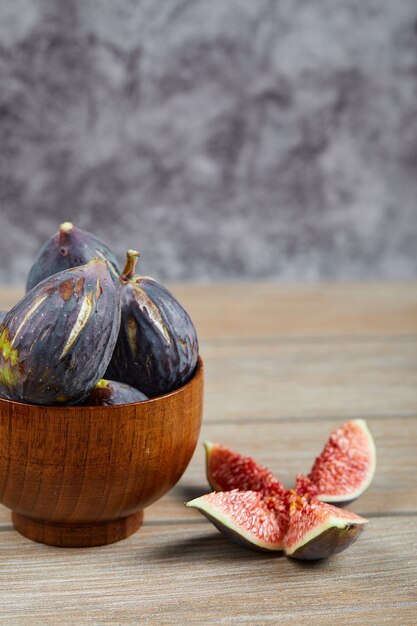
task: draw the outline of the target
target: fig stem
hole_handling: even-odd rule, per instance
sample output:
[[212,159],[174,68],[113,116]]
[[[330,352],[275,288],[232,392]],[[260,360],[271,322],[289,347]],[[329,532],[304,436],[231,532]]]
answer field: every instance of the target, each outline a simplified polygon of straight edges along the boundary
[[59,246],[61,246],[60,252],[63,256],[67,256],[68,252],[67,246],[70,239],[70,234],[73,229],[73,224],[70,222],[65,222],[60,225],[59,229],[58,242]]
[[72,230],[73,228],[73,223],[71,222],[65,222],[61,224],[59,229],[61,233],[66,233]]
[[140,256],[140,253],[134,250],[127,250],[127,256],[126,263],[121,275],[121,280],[128,281],[133,278],[135,274],[135,270],[137,261]]

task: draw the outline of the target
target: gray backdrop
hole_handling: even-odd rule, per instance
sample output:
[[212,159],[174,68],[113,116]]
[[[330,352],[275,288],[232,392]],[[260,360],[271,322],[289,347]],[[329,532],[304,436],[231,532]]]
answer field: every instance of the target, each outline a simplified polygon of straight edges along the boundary
[[271,278],[286,279],[410,277],[417,275],[417,4],[413,0],[0,0],[0,283],[22,282],[38,246],[66,219],[100,235],[121,257],[126,246],[142,250],[142,270],[165,279],[198,279]]

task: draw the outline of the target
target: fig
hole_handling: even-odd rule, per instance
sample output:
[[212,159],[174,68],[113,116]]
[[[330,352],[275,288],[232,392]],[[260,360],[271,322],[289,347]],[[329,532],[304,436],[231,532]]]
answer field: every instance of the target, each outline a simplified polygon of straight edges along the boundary
[[46,242],[39,251],[31,268],[27,280],[26,291],[28,291],[43,280],[61,271],[86,264],[94,258],[100,258],[106,260],[113,279],[117,282],[119,277],[119,271],[117,262],[113,254],[106,244],[91,234],[75,227],[71,222],[66,222],[60,225],[59,231]]
[[44,280],[23,297],[6,315],[0,328],[0,394],[8,399],[37,404],[75,404],[87,396],[104,373],[110,360],[117,338],[120,321],[120,303],[118,289],[110,276],[107,262],[102,259],[94,259],[86,265],[61,272]]
[[264,497],[260,492],[232,490],[232,491],[207,494],[188,502],[186,506],[197,509],[204,515],[222,532],[238,543],[252,549],[273,552],[284,551],[285,555],[295,559],[306,560],[314,560],[326,558],[347,549],[358,537],[367,521],[360,516],[316,500],[309,496],[302,496],[293,491],[289,491],[283,497],[273,496]]
[[213,490],[218,491],[230,491],[236,489],[243,491],[250,490],[260,492],[264,495],[283,495],[286,491],[284,485],[266,468],[259,464],[252,457],[245,457],[225,446],[208,442],[204,443],[206,454],[206,472],[208,481]]
[[139,389],[149,397],[158,396],[169,392],[185,384],[193,375],[198,360],[198,342],[195,328],[188,314],[171,293],[162,285],[149,277],[135,275],[135,268],[139,253],[129,249],[126,265],[120,277],[121,287],[121,326],[115,349],[105,377],[128,384]]
[[354,543],[362,531],[367,520],[355,514],[320,501],[310,497],[303,496],[291,490],[289,498],[288,529],[284,541],[286,555],[292,558],[304,560],[313,560],[326,558],[344,550]]
[[0,324],[1,324],[3,320],[7,313],[6,311],[0,311]]
[[140,402],[148,399],[147,396],[138,390],[128,385],[119,382],[101,379],[96,384],[90,393],[88,397],[84,400],[83,404],[87,406],[107,406]]
[[280,515],[280,510],[282,506],[282,502],[275,498],[264,498],[259,492],[232,490],[233,491],[206,494],[187,503],[186,507],[195,508],[208,518],[219,530],[240,544],[253,549],[264,551],[282,551],[284,547],[283,541],[285,536],[287,523],[286,515]]
[[[332,433],[321,454],[316,460],[310,473],[306,476],[299,474],[296,480],[295,491],[302,495],[311,495],[322,501],[342,506],[354,500],[362,494],[372,481],[376,466],[376,448],[371,434],[364,420],[359,419],[346,422]],[[266,495],[280,493],[285,489],[281,482],[268,470],[249,457],[245,457],[225,446],[208,442],[204,445],[206,449],[206,471],[209,484],[217,491],[227,491],[235,489],[260,491]]]
[[359,497],[369,486],[373,478],[376,467],[376,450],[373,438],[368,428],[365,420],[357,419],[345,423],[331,434],[321,454],[317,457],[310,473],[306,476],[298,474],[295,489],[299,493],[312,495],[322,501],[339,505],[345,505]]

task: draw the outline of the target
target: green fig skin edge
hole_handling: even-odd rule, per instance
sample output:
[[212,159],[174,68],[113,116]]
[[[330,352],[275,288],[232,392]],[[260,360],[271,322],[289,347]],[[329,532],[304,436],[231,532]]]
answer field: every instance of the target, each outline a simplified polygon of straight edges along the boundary
[[74,404],[82,400],[102,377],[111,357],[117,338],[120,322],[120,303],[118,289],[110,277],[107,263],[101,259],[94,259],[86,265],[58,273],[42,282],[33,289],[7,313],[0,327],[0,395],[4,398],[17,401],[42,405],[65,404]]
[[86,264],[94,258],[106,259],[112,279],[117,283],[119,279],[119,271],[117,262],[112,252],[106,244],[93,235],[76,227],[70,222],[66,222],[60,225],[59,231],[48,240],[39,251],[31,268],[27,279],[26,290],[28,292],[43,280],[61,271]]
[[95,386],[83,403],[84,406],[109,406],[142,402],[148,399],[148,397],[140,391],[129,385],[115,381],[101,379]]
[[126,383],[139,389],[149,397],[156,397],[167,393],[185,384],[192,376],[196,368],[198,356],[198,341],[195,328],[188,314],[172,294],[162,285],[150,277],[134,275],[135,266],[139,253],[129,250],[126,267],[121,275],[120,295],[121,299],[121,322],[118,340],[105,378]]
[[291,559],[306,560],[320,560],[337,554],[345,550],[355,542],[364,529],[364,525],[354,524],[347,524],[345,528],[330,528],[326,530],[318,536],[288,555]]

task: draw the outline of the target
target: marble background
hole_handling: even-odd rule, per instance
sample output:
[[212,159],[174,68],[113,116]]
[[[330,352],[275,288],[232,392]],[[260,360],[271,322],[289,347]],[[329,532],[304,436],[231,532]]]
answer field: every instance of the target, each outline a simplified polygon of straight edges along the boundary
[[122,259],[126,246],[141,249],[143,271],[163,279],[216,280],[255,278],[287,280],[402,278],[417,277],[417,3],[409,0],[0,0],[0,283],[22,283],[39,245],[67,219],[105,239]]

